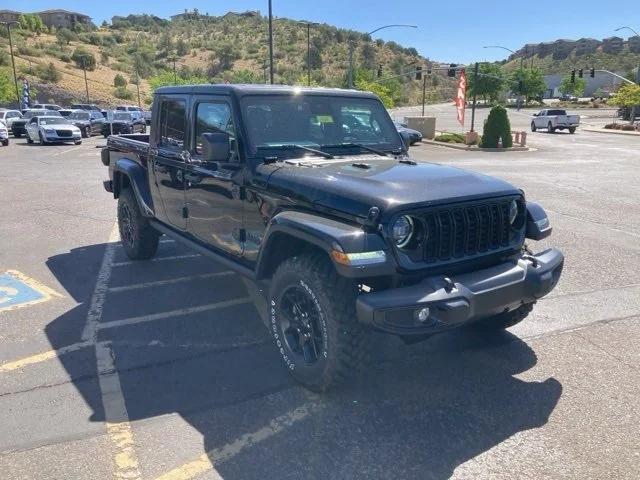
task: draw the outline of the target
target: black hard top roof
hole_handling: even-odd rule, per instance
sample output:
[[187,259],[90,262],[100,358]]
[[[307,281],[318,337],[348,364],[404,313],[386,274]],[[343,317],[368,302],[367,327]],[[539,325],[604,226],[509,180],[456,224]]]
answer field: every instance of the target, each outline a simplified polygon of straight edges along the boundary
[[242,96],[249,95],[285,95],[304,94],[366,98],[377,98],[373,93],[353,90],[330,88],[321,88],[299,87],[280,85],[248,84],[201,84],[199,85],[169,86],[160,88],[155,92],[158,94],[213,94]]

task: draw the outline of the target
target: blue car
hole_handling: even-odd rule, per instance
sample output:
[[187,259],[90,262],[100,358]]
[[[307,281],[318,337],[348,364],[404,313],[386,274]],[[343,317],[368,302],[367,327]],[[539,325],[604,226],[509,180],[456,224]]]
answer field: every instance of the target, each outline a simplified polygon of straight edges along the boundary
[[394,124],[399,133],[403,133],[404,132],[409,135],[410,141],[410,145],[414,145],[416,143],[423,140],[423,136],[419,131],[408,128],[406,124],[398,122],[394,122]]

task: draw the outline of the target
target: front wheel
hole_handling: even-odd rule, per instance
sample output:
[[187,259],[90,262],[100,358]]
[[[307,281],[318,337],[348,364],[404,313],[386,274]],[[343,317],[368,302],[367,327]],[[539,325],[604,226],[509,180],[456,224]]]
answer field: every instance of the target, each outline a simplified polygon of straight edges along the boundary
[[533,121],[531,124],[531,130],[532,132],[536,132],[537,129],[535,124]]
[[75,141],[74,142],[75,145],[80,145],[82,144],[82,140],[77,140]]
[[574,134],[576,130],[576,128],[574,127],[570,127],[569,130],[570,134]]
[[355,303],[357,295],[357,287],[353,282],[338,275],[328,259],[324,255],[311,253],[289,258],[278,267],[272,279],[269,295],[269,327],[282,360],[291,375],[301,384],[312,391],[323,392],[345,383],[362,368],[366,361],[368,340],[366,329],[356,321]]
[[28,134],[26,139],[28,144],[32,144],[34,143],[30,136]]
[[21,138],[22,134],[18,133],[13,133],[14,138],[19,139],[17,138]]
[[42,132],[39,132],[39,140],[41,145],[45,145],[47,143],[42,134]]
[[156,254],[158,246],[160,234],[150,226],[148,221],[141,213],[136,197],[131,189],[128,188],[121,192],[118,201],[118,224],[122,244],[128,257],[134,260],[143,260],[151,258]]

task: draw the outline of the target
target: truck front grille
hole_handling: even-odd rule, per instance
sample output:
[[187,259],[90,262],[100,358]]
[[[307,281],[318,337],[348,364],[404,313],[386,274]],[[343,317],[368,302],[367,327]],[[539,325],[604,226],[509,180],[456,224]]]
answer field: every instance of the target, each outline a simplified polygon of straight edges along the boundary
[[512,198],[489,201],[477,204],[455,205],[440,209],[436,209],[425,212],[418,216],[423,224],[425,234],[422,244],[422,260],[427,263],[434,263],[478,255],[503,249],[510,246],[512,229],[508,218],[510,202],[514,199]]

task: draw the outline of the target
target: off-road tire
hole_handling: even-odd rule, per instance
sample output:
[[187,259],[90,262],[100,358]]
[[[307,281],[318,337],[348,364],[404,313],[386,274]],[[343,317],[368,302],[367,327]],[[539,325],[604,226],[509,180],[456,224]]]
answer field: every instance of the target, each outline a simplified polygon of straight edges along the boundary
[[[356,318],[355,303],[358,291],[355,283],[338,275],[329,260],[321,254],[309,253],[287,259],[277,269],[272,279],[269,292],[269,328],[283,363],[291,375],[306,388],[316,392],[323,392],[344,385],[363,369],[367,362],[369,341],[366,329],[358,323]],[[287,291],[293,288],[297,288],[308,294],[312,307],[316,307],[317,325],[321,334],[322,344],[316,363],[308,364],[303,356],[293,351],[283,329],[287,321],[282,309]]]
[[552,133],[551,134],[555,133],[555,129],[552,124],[553,123],[549,122],[547,127],[548,133]]
[[118,223],[120,234],[122,244],[128,257],[133,260],[144,260],[152,258],[157,252],[160,234],[150,226],[148,220],[141,213],[136,197],[131,189],[127,188],[121,192],[118,201]]
[[535,124],[533,121],[531,124],[531,130],[532,132],[536,132],[537,129]]
[[529,304],[524,304],[514,310],[483,319],[473,324],[473,326],[481,330],[493,331],[498,330],[503,330],[514,326],[524,320],[532,311],[534,303],[527,303]]

